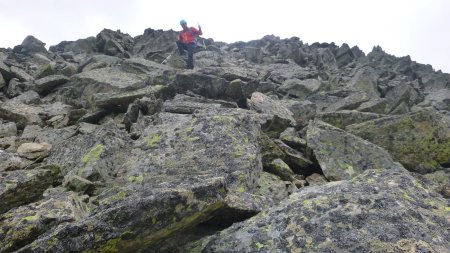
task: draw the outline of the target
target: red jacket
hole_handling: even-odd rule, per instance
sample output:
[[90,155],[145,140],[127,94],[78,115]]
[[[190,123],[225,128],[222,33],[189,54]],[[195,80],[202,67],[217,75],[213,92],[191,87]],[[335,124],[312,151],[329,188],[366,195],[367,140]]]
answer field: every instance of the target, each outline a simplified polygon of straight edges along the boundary
[[186,30],[186,31],[184,30],[180,32],[179,36],[179,40],[184,43],[193,43],[195,40],[196,35],[202,35],[202,31],[197,29],[193,27],[191,27]]

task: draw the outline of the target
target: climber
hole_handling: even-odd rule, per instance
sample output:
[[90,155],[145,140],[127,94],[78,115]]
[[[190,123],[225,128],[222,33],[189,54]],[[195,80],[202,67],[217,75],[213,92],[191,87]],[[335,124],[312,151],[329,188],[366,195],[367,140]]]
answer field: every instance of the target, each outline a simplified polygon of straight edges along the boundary
[[187,68],[189,69],[193,69],[194,65],[193,54],[196,47],[196,36],[198,35],[202,35],[201,25],[198,25],[198,29],[197,29],[193,27],[189,27],[188,28],[187,23],[184,19],[179,22],[183,29],[179,34],[179,38],[177,42],[178,49],[180,55],[184,55],[185,54],[185,50],[187,50],[188,54]]

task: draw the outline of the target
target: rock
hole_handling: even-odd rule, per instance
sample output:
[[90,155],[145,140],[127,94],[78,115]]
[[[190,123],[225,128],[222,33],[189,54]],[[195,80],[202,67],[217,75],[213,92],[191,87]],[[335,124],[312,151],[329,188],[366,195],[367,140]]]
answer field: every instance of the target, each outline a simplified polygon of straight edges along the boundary
[[296,175],[288,165],[282,160],[278,158],[274,160],[270,163],[270,164],[265,170],[273,174],[278,176],[283,180],[288,181],[292,181],[296,180]]
[[8,102],[4,103],[0,103],[0,117],[6,120],[8,120],[16,123],[17,128],[21,130],[27,125],[37,124],[38,125],[42,125],[42,120],[39,115],[43,110],[39,107],[33,106],[15,102]]
[[12,136],[16,136],[17,134],[17,127],[15,123],[13,122],[6,122],[2,123],[0,120],[0,138],[2,138]]
[[71,81],[65,84],[63,89],[59,89],[53,94],[54,100],[77,107],[88,108],[93,108],[94,106],[93,95],[100,93],[112,93],[112,94],[120,92],[137,90],[145,87],[145,77],[139,75],[126,73],[114,68],[103,68],[82,72],[71,77]]
[[439,169],[441,165],[449,164],[450,154],[450,125],[447,119],[437,112],[433,110],[421,110],[421,111],[398,116],[386,117],[369,121],[359,124],[351,125],[346,128],[349,132],[374,143],[388,150],[394,159],[400,162],[409,170],[423,174],[435,171]]
[[53,184],[53,175],[51,170],[17,170],[15,171],[1,172],[2,182],[0,185],[0,199],[2,200],[2,204],[0,207],[0,214],[1,214],[15,207],[32,202],[42,197],[42,193]]
[[293,117],[293,113],[286,108],[282,103],[267,96],[259,92],[254,92],[251,97],[247,102],[249,108],[257,112],[267,116],[267,121],[263,123],[262,129],[266,132],[272,137],[278,137],[278,135],[288,127],[297,125]]
[[11,68],[10,69],[13,76],[22,82],[29,82],[34,80],[34,78],[24,70],[21,68],[15,66],[11,66]]
[[41,99],[38,93],[32,90],[28,90],[15,97],[13,97],[10,101],[14,103],[24,104],[31,105],[37,105],[41,103]]
[[2,218],[4,222],[0,223],[0,230],[4,232],[4,237],[0,238],[0,245],[5,252],[11,252],[17,250],[31,242],[37,238],[42,234],[48,231],[55,229],[58,225],[84,218],[89,211],[90,207],[82,197],[76,195],[72,192],[56,192],[45,193],[46,197],[39,201],[13,209],[3,215]]
[[134,44],[134,40],[130,35],[121,33],[120,30],[115,32],[108,29],[104,29],[97,35],[96,40],[96,47],[97,51],[101,52],[107,55],[116,56],[123,58],[130,58],[130,52],[133,48]]
[[307,141],[299,137],[298,133],[296,132],[294,128],[286,128],[286,130],[281,133],[280,136],[280,140],[282,141],[292,148],[299,150],[305,150],[307,146],[306,142]]
[[45,43],[44,43],[34,37],[35,36],[29,35],[23,41],[20,48],[20,53],[32,54],[37,53],[42,53],[46,54],[47,52],[46,48],[45,47]]
[[308,125],[307,136],[307,141],[308,145],[313,151],[319,163],[325,177],[331,181],[336,181],[350,179],[360,174],[365,170],[372,169],[391,169],[397,167],[390,155],[387,151],[365,140],[334,127],[319,120],[316,120]]
[[123,107],[124,108],[128,108],[128,105],[137,99],[142,98],[146,96],[150,97],[151,96],[156,100],[155,96],[160,98],[161,94],[168,88],[161,85],[157,85],[155,86],[146,87],[132,91],[116,93],[98,93],[93,95],[93,99],[94,103],[97,108],[112,108],[124,111]]
[[278,88],[279,92],[285,95],[290,96],[301,99],[305,99],[305,98],[312,93],[317,92],[321,86],[321,81],[317,79],[308,79],[304,80],[294,79],[289,79],[285,81],[284,81],[282,85]]
[[187,72],[180,73],[176,75],[172,86],[175,93],[179,93],[183,94],[188,90],[195,94],[200,95],[207,98],[214,99],[219,99],[223,98],[226,94],[225,92],[228,85],[227,80],[208,74],[198,73],[194,71],[185,71]]
[[320,174],[316,173],[314,173],[306,177],[306,180],[310,187],[311,186],[327,184],[328,182],[324,176]]
[[339,110],[341,111],[319,113],[316,117],[323,121],[336,127],[343,129],[347,126],[353,124],[362,123],[373,119],[377,119],[382,117],[385,115],[375,114],[377,113],[362,112],[346,110]]
[[237,108],[237,104],[231,102],[220,100],[212,99],[208,99],[203,97],[197,96],[186,96],[188,95],[177,94],[172,100],[168,100],[164,102],[163,106],[163,110],[166,112],[187,114],[191,114],[198,110],[210,108]]
[[90,181],[84,178],[77,175],[72,175],[68,178],[67,178],[64,184],[65,187],[70,190],[75,192],[79,192],[83,193],[88,192],[92,192],[95,186],[94,186],[93,182]]
[[20,170],[25,168],[33,163],[32,161],[22,158],[11,153],[0,150],[0,172],[7,171]]
[[47,157],[51,148],[51,145],[47,143],[25,143],[21,145],[20,145],[17,151],[19,155],[19,156],[24,157],[30,160],[34,160],[34,159]]
[[299,101],[297,100],[285,99],[281,101],[284,104],[287,109],[293,113],[293,117],[296,123],[298,129],[304,127],[308,124],[309,120],[313,119],[316,115],[317,105],[309,101],[305,100]]
[[67,82],[70,79],[65,76],[61,75],[50,75],[43,78],[36,80],[33,89],[41,95],[45,96],[46,95],[52,90],[61,85]]
[[449,219],[448,204],[444,199],[430,193],[416,180],[402,170],[368,170],[351,180],[338,182],[321,186],[306,187],[292,195],[276,207],[264,211],[246,221],[234,224],[230,227],[204,240],[199,247],[204,252],[228,252],[232,249],[237,252],[253,252],[257,251],[274,252],[301,252],[305,251],[318,252],[344,251],[355,252],[389,251],[396,252],[414,251],[429,252],[448,252],[448,232],[445,228],[450,226]]

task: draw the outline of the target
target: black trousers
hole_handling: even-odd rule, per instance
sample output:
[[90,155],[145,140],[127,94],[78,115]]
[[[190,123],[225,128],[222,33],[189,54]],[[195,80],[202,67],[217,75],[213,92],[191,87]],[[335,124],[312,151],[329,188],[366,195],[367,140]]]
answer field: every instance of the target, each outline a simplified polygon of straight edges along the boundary
[[177,43],[176,41],[178,47],[179,53],[180,55],[184,55],[186,50],[188,53],[188,57],[187,68],[189,69],[193,69],[194,67],[194,63],[193,56],[196,46],[197,45],[193,42],[194,43],[184,43],[178,40]]

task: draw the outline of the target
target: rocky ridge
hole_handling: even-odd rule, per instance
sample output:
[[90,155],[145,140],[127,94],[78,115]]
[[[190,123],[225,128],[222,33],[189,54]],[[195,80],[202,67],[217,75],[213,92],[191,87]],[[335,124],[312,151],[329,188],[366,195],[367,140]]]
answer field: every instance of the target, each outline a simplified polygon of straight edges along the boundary
[[203,38],[194,56],[196,68],[186,71],[184,59],[176,54],[176,32],[148,29],[135,38],[120,31],[103,30],[96,37],[64,42],[46,49],[44,43],[30,35],[14,49],[0,49],[0,252],[432,252],[450,252],[450,74],[434,71],[432,66],[414,62],[408,57],[395,57],[376,47],[367,55],[356,47],[326,43],[305,44],[298,38],[281,39],[274,36],[266,36],[259,40],[227,44]]

